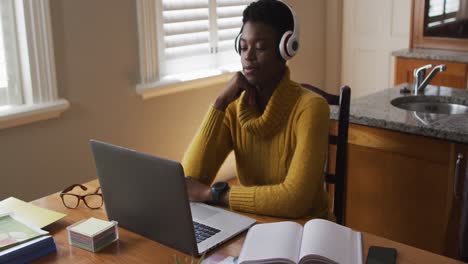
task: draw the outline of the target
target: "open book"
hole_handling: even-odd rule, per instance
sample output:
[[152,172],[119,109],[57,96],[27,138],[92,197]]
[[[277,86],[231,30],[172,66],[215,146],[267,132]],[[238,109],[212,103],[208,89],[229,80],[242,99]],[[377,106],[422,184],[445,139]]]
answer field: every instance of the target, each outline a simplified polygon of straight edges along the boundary
[[36,227],[13,213],[6,214],[0,214],[0,263],[27,263],[38,258],[49,254],[56,251],[56,246],[52,237],[47,232]]
[[30,240],[40,236],[46,235],[49,233],[42,230],[26,222],[12,213],[7,214],[0,214],[0,251],[19,244]]
[[64,217],[65,214],[57,212],[36,206],[31,203],[25,202],[14,197],[10,197],[1,201],[0,202],[0,214],[6,214],[12,212],[17,216],[25,220],[38,228],[42,228]]
[[299,224],[289,221],[255,225],[249,230],[240,254],[238,261],[239,264],[257,263],[290,263],[294,264],[298,263],[302,264],[317,263],[362,264],[362,240],[361,233],[351,230],[351,229],[323,219],[314,219],[307,222],[303,227]]

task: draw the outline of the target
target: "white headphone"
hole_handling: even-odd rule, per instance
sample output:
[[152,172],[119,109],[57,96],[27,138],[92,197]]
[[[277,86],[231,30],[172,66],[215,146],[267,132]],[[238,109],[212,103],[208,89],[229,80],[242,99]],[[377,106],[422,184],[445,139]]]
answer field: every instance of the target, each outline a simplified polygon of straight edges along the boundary
[[[293,22],[294,26],[293,31],[286,31],[281,38],[279,45],[279,49],[281,57],[285,60],[289,60],[296,55],[299,49],[299,26],[298,19],[293,9],[287,4],[282,1],[278,0],[277,2],[283,3],[290,11],[293,18]],[[242,28],[241,31],[238,35],[235,40],[235,49],[238,54],[241,54],[240,45],[240,41],[242,34]]]

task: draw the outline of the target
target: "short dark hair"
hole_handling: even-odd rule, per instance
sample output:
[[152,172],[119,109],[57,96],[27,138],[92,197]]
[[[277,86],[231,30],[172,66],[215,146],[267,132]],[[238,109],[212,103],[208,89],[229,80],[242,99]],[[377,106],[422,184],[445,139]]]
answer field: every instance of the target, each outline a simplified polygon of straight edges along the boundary
[[248,22],[260,22],[272,26],[278,34],[279,39],[287,31],[294,29],[294,20],[291,12],[284,2],[283,3],[277,0],[259,0],[251,3],[243,12],[243,21],[244,26]]

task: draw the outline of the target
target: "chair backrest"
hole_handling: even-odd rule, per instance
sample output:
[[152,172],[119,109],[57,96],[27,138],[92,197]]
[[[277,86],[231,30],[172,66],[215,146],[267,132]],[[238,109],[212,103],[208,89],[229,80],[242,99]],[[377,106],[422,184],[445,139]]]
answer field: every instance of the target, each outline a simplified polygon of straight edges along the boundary
[[351,90],[347,85],[340,88],[340,95],[336,95],[330,94],[318,88],[308,84],[302,84],[303,87],[319,94],[326,99],[329,105],[337,105],[339,110],[338,115],[338,127],[336,135],[332,128],[329,137],[329,145],[336,145],[335,166],[334,173],[330,172],[329,165],[331,160],[330,156],[325,175],[325,182],[329,185],[334,185],[333,196],[333,212],[336,218],[337,224],[345,225],[346,186],[346,174],[347,150],[348,134],[349,120],[350,102]]

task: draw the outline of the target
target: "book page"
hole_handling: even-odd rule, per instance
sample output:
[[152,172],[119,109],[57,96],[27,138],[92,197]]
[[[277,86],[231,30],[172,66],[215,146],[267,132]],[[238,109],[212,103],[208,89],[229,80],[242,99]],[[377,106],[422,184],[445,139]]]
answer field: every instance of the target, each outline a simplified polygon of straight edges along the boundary
[[10,197],[1,201],[0,202],[0,214],[11,212],[34,225],[39,228],[42,228],[64,217],[65,214],[54,211],[36,206],[13,197]]
[[[288,222],[280,222],[264,224],[258,224],[250,228],[241,251],[238,262],[240,264],[250,261],[288,259],[288,262],[297,263],[299,257],[299,253],[302,234],[302,226],[296,223],[287,221]],[[265,264],[269,262],[261,262]],[[276,261],[275,263],[280,263]]]
[[0,216],[0,251],[12,246],[34,238],[49,233],[39,229],[24,222],[17,218],[12,214],[5,214]]
[[362,264],[362,259],[358,262],[357,252],[358,248],[357,247],[358,244],[356,240],[361,237],[356,235],[359,232],[356,232],[347,227],[342,226],[327,220],[318,219],[314,219],[309,221],[305,224],[304,229],[301,249],[300,252],[300,259],[308,255],[315,255],[324,257],[332,261],[331,263],[339,263]]

